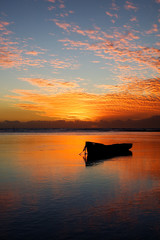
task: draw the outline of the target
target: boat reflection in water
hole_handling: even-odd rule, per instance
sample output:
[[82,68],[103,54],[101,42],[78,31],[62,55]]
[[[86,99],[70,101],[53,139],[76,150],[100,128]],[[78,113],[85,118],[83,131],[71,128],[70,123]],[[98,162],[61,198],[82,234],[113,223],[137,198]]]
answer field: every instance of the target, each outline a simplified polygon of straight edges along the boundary
[[99,163],[105,160],[111,159],[116,157],[125,156],[132,156],[132,152],[128,149],[131,149],[132,147],[132,143],[124,143],[118,144],[106,145],[99,143],[90,142],[86,142],[85,146],[83,150],[84,155],[83,157],[87,166],[97,165]]

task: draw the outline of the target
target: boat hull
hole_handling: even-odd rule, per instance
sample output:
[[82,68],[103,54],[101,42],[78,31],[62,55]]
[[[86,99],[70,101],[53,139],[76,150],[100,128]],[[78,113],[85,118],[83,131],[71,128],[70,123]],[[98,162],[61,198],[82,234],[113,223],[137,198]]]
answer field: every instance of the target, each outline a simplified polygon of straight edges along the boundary
[[131,152],[129,151],[132,147],[132,143],[126,143],[118,144],[106,145],[98,143],[90,142],[86,142],[85,149],[87,156],[87,161],[90,161],[96,159],[106,159],[118,156],[125,156],[130,155]]

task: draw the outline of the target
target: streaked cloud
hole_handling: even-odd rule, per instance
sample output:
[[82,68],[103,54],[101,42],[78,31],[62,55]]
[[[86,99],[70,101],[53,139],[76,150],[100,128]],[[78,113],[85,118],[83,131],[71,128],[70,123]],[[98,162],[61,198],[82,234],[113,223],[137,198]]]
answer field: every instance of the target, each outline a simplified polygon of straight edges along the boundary
[[[89,39],[93,39],[97,41],[94,43],[89,43],[87,40],[86,42],[82,41],[75,41],[68,39],[62,39],[60,40],[67,49],[79,48],[81,50],[94,51],[96,56],[103,57],[101,58],[107,59],[109,56],[117,62],[129,62],[133,61],[135,62],[140,66],[141,63],[154,69],[159,72],[160,65],[159,61],[160,53],[159,49],[157,49],[153,47],[145,47],[132,42],[138,40],[140,37],[132,32],[131,31],[127,31],[123,33],[119,33],[118,31],[114,31],[112,36],[114,40],[110,41],[107,37],[107,33],[105,39],[104,35],[105,36],[103,31],[92,31],[92,35],[91,36],[86,30],[82,31]],[[76,28],[73,29],[78,33],[80,33],[75,30]],[[67,26],[71,27],[71,25]],[[67,30],[68,32],[68,27]]]
[[130,21],[133,22],[137,22],[137,19],[135,15],[134,17],[130,18]]
[[65,79],[52,79],[36,78],[20,78],[20,80],[25,81],[33,85],[37,86],[41,88],[42,87],[48,87],[53,88],[53,87],[57,88],[61,87],[60,88],[68,89],[71,88],[73,90],[75,88],[79,87],[79,85],[75,82],[68,82],[63,80]]
[[5,21],[4,21],[0,21],[0,30],[5,30],[6,28],[4,27],[10,25],[10,23]]
[[109,8],[115,11],[118,11],[119,10],[119,6],[115,3],[115,0],[112,0],[112,6],[113,7]]
[[125,9],[130,10],[132,10],[137,11],[138,9],[132,2],[126,1],[125,6],[124,4]]
[[[72,91],[63,93],[53,94],[49,92],[45,93],[39,93],[32,90],[24,90],[16,89],[12,91],[15,95],[11,95],[6,97],[17,100],[21,102],[15,105],[25,110],[36,111],[39,115],[50,117],[54,119],[69,119],[94,120],[105,119],[107,115],[114,119],[118,117],[121,118],[126,118],[132,116],[136,116],[137,118],[149,116],[153,114],[160,114],[160,80],[158,77],[157,79],[139,80],[134,81],[130,81],[127,83],[115,86],[109,85],[99,85],[99,88],[101,88],[112,91],[112,93],[97,94],[93,94],[79,91],[80,92],[76,92]],[[32,84],[38,84],[41,88],[44,84],[48,84],[48,81],[44,81],[44,79],[25,79]],[[63,87],[69,83],[62,82]],[[152,109],[152,113],[151,113],[150,109]]]
[[37,56],[39,54],[45,54],[42,52],[40,52],[32,50],[33,51],[29,51],[25,52],[25,54],[30,55]]
[[[14,40],[12,39],[11,41],[11,35],[13,35],[13,32],[7,30],[7,27],[11,24],[8,22],[4,22],[4,21],[0,23],[1,33],[0,42],[1,46],[0,51],[0,66],[3,68],[23,68],[26,66],[32,66],[43,67],[46,62],[46,60],[44,59],[33,59],[25,56],[25,55],[32,56],[36,56],[40,54],[43,54],[45,50],[38,48],[41,50],[39,51],[34,50],[28,51],[27,48],[28,45],[26,44],[27,40],[26,40],[23,42],[18,39]],[[7,35],[6,33],[7,31]]]
[[49,60],[51,61],[49,62],[52,67],[56,69],[67,69],[65,68],[70,69],[75,69],[79,68],[79,64],[75,61],[71,59],[59,60],[61,59],[51,59],[53,60]]
[[106,13],[108,16],[118,18],[118,14],[113,14],[109,12],[106,12]]
[[59,8],[65,8],[65,5],[61,3],[59,6]]
[[70,31],[67,29],[71,28],[71,24],[63,22],[63,23],[56,19],[53,19],[53,20],[57,26],[58,26],[63,29],[67,31]]
[[69,16],[69,15],[74,13],[74,11],[73,10],[69,10],[67,9],[65,3],[66,5],[65,1],[61,0],[52,0],[54,1],[50,0],[52,1],[47,1],[52,5],[48,6],[48,10],[50,11],[54,11],[56,16],[59,17],[60,17],[64,18]]
[[158,32],[158,28],[157,24],[153,24],[152,28],[150,30],[146,31],[146,34],[151,34],[157,32]]

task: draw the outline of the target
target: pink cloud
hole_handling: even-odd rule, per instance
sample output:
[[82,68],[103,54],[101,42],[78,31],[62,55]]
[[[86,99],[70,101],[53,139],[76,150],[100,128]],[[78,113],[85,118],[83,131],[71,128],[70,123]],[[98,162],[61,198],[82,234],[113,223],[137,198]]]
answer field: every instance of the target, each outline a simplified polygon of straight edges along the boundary
[[158,28],[157,24],[153,24],[152,28],[150,30],[146,31],[146,34],[152,34],[154,32],[158,32]]
[[115,2],[113,0],[111,9],[117,11],[119,10],[119,8]]
[[139,9],[135,6],[134,5],[132,2],[126,1],[125,6],[124,5],[125,9],[130,10],[138,11],[137,10]]
[[40,87],[52,87],[55,85],[53,83],[48,80],[41,78],[21,78],[21,80],[26,81],[33,85]]
[[48,2],[55,3],[56,0],[48,0]]
[[[28,56],[36,56],[39,54],[44,54],[42,53],[46,50],[38,48],[41,50],[39,51],[29,51],[25,49],[27,45],[27,41],[32,39],[25,39],[25,41],[20,42],[22,41],[16,39],[16,41],[10,40],[11,36],[9,36],[12,32],[7,30],[6,27],[11,24],[10,23],[3,21],[1,21],[0,26],[2,33],[0,39],[1,48],[0,49],[0,66],[3,68],[14,68],[12,67],[18,68],[22,68],[26,69],[26,66],[30,66],[43,67],[46,62],[46,60],[44,59],[31,59],[31,57],[30,58],[25,56],[27,54]],[[22,43],[26,44],[22,49]],[[7,33],[7,37],[6,35]],[[21,48],[20,46],[21,44]]]
[[67,13],[63,13],[65,14],[61,13],[60,16],[61,17],[65,17],[70,15]]
[[111,17],[114,15],[108,12],[106,12],[107,15]]
[[71,89],[79,87],[79,86],[76,82],[72,82],[64,81],[64,79],[52,79],[36,78],[20,78],[20,80],[25,81],[31,84],[32,85],[37,86],[41,88],[42,87],[49,88],[47,87],[52,88],[65,88],[63,89],[69,88],[67,89],[71,88]]
[[126,39],[130,41],[137,39],[139,39],[139,36],[134,35],[132,32],[129,32],[124,35],[122,35],[122,38]]
[[66,60],[54,59],[50,61],[50,65],[56,69],[65,69],[67,68],[72,69],[76,69],[80,66],[74,61],[74,62],[70,59]]
[[43,52],[39,52],[32,50],[33,51],[28,51],[24,54],[35,56],[37,56],[39,54],[45,54]]
[[[108,34],[104,32],[100,32],[100,29],[95,27],[96,30],[85,30],[79,29],[81,28],[77,25],[73,25],[72,23],[72,25],[66,22],[60,22],[59,20],[55,19],[51,21],[54,21],[56,25],[68,32],[74,32],[81,35],[89,37],[90,39],[99,40],[105,40],[106,36],[108,38],[113,38],[113,36]],[[103,37],[101,36],[102,34],[103,36]]]
[[[14,68],[12,67],[18,68],[26,66],[30,66],[43,67],[46,62],[46,60],[44,59],[29,59],[24,57],[23,53],[24,52],[17,47],[19,46],[14,46],[15,44],[18,45],[18,43],[7,42],[0,50],[0,66],[4,68]],[[32,54],[28,54],[36,56],[36,53]]]
[[49,9],[47,10],[52,11],[55,7],[54,6],[51,6],[47,8]]
[[69,45],[73,47],[81,47],[82,46],[89,47],[89,44],[81,41],[75,41],[67,39],[63,39],[58,41],[61,42],[65,45],[63,46],[69,46]]
[[68,49],[78,48],[81,50],[85,50],[94,51],[96,56],[98,56],[105,59],[112,59],[119,63],[135,61],[140,67],[140,64],[144,64],[147,68],[148,66],[159,72],[160,63],[159,62],[159,58],[160,50],[159,50],[155,48],[147,48],[142,46],[138,46],[133,43],[131,45],[131,41],[139,39],[139,36],[134,35],[132,32],[128,32],[125,34],[121,34],[117,32],[118,33],[115,33],[117,40],[111,41],[110,41],[106,39],[102,41],[98,42],[94,44],[90,44],[87,42],[68,40],[70,39],[58,40],[61,41],[67,48]]
[[[84,35],[90,39],[95,40],[95,43],[90,43],[87,41],[75,41],[67,39],[60,40],[67,49],[75,49],[79,48],[81,50],[94,51],[94,54],[104,59],[113,59],[117,63],[130,62],[134,61],[138,66],[142,68],[142,65],[151,68],[157,72],[159,72],[160,63],[159,62],[159,50],[152,48],[146,48],[142,46],[136,44],[136,40],[140,38],[138,34],[136,34],[140,32],[134,30],[133,31],[131,27],[127,26],[128,31],[124,33],[120,33],[119,31],[114,30],[113,34],[109,35],[101,30],[99,27],[93,30],[81,30],[79,26],[67,24],[66,31],[75,32],[79,34]],[[157,27],[154,23],[152,31],[157,31]],[[108,38],[113,38],[113,41],[108,40]]]
[[12,34],[13,32],[9,30],[8,31],[6,27],[10,25],[12,23],[4,21],[0,21],[0,30],[2,31],[1,36],[6,35]]
[[9,68],[17,66],[15,67],[17,67],[21,65],[22,63],[21,51],[17,49],[12,47],[13,48],[9,47],[10,48],[6,47],[2,47],[0,51],[0,66],[4,68]]
[[100,61],[90,61],[93,63],[100,63]]
[[69,31],[70,27],[71,29],[71,24],[66,23],[64,22],[65,23],[60,22],[56,19],[53,20],[57,26],[67,31]]
[[110,12],[106,12],[107,15],[111,17],[115,17],[118,18],[118,15],[116,14],[111,14]]
[[156,0],[156,3],[160,3],[160,0]]
[[136,17],[132,17],[130,20],[131,22],[135,22],[133,21],[137,22],[137,18]]
[[10,23],[5,21],[0,21],[0,30],[4,30],[4,27],[10,25]]
[[64,4],[60,4],[59,7],[59,8],[63,9],[61,8],[65,8],[65,5]]

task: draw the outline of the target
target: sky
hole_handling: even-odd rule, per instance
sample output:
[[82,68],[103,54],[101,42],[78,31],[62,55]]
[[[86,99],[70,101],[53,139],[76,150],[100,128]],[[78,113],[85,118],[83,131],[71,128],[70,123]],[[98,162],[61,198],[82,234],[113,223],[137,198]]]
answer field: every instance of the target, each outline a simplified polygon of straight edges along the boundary
[[96,121],[105,120],[124,120],[129,119],[136,120],[160,115],[160,24],[160,0],[45,0],[1,0],[0,17],[0,40],[1,44],[0,53],[0,121],[9,120],[29,121],[34,120]]

